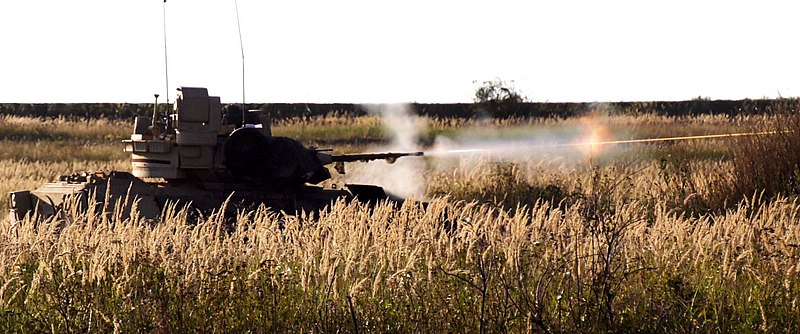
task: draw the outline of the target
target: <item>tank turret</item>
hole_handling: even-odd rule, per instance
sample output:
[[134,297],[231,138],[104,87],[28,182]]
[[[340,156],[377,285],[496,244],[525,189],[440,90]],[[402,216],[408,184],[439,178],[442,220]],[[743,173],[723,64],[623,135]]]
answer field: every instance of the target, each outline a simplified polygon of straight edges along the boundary
[[168,180],[179,180],[189,178],[196,178],[199,170],[201,176],[204,172],[223,168],[219,147],[224,139],[233,129],[232,125],[222,125],[221,105],[219,97],[209,96],[206,88],[181,87],[174,107],[174,112],[165,116],[162,123],[156,117],[152,118],[141,116],[135,119],[134,132],[129,140],[125,140],[125,151],[131,153],[132,175],[142,178],[162,178]]
[[344,173],[344,162],[386,159],[389,163],[403,156],[421,156],[423,152],[379,153],[333,155],[324,150],[306,147],[294,139],[272,136],[269,123],[262,120],[257,113],[250,111],[244,112],[234,104],[223,108],[219,97],[209,96],[206,88],[180,87],[172,111],[160,116],[155,108],[152,117],[142,116],[136,117],[132,136],[124,141],[124,151],[131,153],[131,172],[84,172],[62,177],[33,191],[19,191],[11,193],[11,217],[17,220],[34,213],[45,216],[56,214],[66,203],[77,203],[88,210],[90,197],[102,203],[101,207],[108,211],[118,204],[130,209],[135,200],[141,215],[156,219],[164,207],[171,203],[191,206],[201,210],[214,210],[227,200],[239,208],[263,204],[276,210],[289,213],[319,210],[339,198],[375,203],[384,200],[401,203],[402,199],[388,194],[379,186],[349,184],[337,189],[327,189],[316,185],[332,177],[326,165],[334,164],[337,171]]

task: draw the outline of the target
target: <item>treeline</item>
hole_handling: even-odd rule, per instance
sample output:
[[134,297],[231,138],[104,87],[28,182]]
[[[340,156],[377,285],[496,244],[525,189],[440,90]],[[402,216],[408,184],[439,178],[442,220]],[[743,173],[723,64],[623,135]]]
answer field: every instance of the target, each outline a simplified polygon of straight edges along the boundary
[[[473,104],[469,103],[439,104],[411,103],[411,108],[419,115],[442,118],[463,118],[486,117],[502,118],[513,117],[548,117],[565,118],[578,116],[597,110],[615,114],[628,114],[635,115],[648,113],[672,116],[688,116],[708,114],[722,114],[731,116],[746,114],[760,114],[800,110],[800,99],[794,99],[718,100],[699,99],[686,101],[637,102],[585,103],[537,103],[527,102],[497,105],[491,103]],[[82,103],[64,104],[60,103],[26,104],[5,103],[0,105],[0,114],[32,117],[77,119],[90,118],[129,119],[143,115],[151,115],[153,111],[153,104],[109,103]],[[299,117],[313,117],[330,115],[347,116],[360,116],[369,114],[370,105],[336,103],[332,104],[279,103],[247,104],[247,109],[258,109],[275,119],[281,119]],[[160,104],[160,112],[166,110],[166,105]]]

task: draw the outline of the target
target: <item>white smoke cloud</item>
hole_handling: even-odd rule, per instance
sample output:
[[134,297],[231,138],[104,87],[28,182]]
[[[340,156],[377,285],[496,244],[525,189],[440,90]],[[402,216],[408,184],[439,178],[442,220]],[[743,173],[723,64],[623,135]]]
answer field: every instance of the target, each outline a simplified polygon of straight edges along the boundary
[[368,148],[372,152],[396,152],[425,151],[426,160],[411,157],[398,159],[393,165],[382,160],[348,165],[348,172],[345,178],[347,183],[381,184],[387,191],[402,197],[424,198],[427,187],[427,175],[434,171],[445,171],[466,168],[474,168],[486,162],[523,162],[527,165],[538,166],[536,170],[549,169],[562,169],[571,165],[590,163],[599,155],[608,155],[614,148],[606,146],[593,146],[580,144],[614,139],[607,127],[608,120],[606,111],[596,105],[585,117],[561,121],[545,122],[507,128],[497,125],[491,120],[477,121],[472,128],[460,129],[455,137],[437,136],[432,147],[421,147],[417,140],[426,129],[426,120],[411,113],[410,106],[404,104],[368,105],[367,111],[380,117],[391,138],[389,145]]
[[[423,198],[426,190],[425,167],[425,160],[416,158],[410,157],[397,159],[393,165],[381,160],[364,163],[357,163],[348,165],[348,171],[345,177],[346,183],[356,183],[377,184],[383,186],[388,192],[402,197]],[[417,141],[418,135],[427,128],[425,121],[412,113],[409,104],[383,104],[366,106],[367,111],[371,114],[378,115],[381,119],[384,126],[390,133],[391,140],[388,146],[372,147],[369,151],[382,152],[409,152],[422,150]]]

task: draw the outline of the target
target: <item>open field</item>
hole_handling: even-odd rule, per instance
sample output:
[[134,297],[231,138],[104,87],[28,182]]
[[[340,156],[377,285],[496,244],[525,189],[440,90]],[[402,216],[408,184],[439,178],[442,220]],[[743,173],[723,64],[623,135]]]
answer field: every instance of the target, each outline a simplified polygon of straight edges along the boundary
[[[222,215],[211,215],[194,222],[181,210],[167,210],[159,223],[71,213],[66,220],[0,223],[0,331],[115,332],[163,331],[176,332],[433,332],[634,332],[797,332],[800,327],[800,204],[796,196],[800,188],[800,125],[796,117],[764,116],[610,116],[599,112],[583,118],[479,120],[414,118],[413,146],[434,152],[445,144],[497,143],[491,149],[519,145],[521,138],[582,139],[585,133],[596,133],[606,140],[774,130],[789,130],[773,136],[584,148],[539,148],[505,153],[431,156],[413,163],[421,198],[431,201],[426,211],[411,202],[399,209],[383,206],[373,209],[340,202],[314,220],[303,215],[282,217],[263,209],[241,213],[230,232]],[[132,124],[116,121],[46,121],[0,116],[0,193],[32,187],[62,174],[87,169],[130,169],[119,141],[127,136]],[[300,139],[306,144],[346,153],[395,147],[397,136],[375,116],[280,120],[272,133]],[[371,168],[365,163],[333,181],[346,182]],[[409,168],[400,161],[394,165],[375,162],[380,170]]]

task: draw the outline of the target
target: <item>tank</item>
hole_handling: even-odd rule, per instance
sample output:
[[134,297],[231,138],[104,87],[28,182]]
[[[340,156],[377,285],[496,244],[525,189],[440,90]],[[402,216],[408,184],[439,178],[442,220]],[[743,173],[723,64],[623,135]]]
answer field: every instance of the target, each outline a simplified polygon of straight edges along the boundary
[[209,96],[206,88],[180,87],[171,111],[160,117],[155,106],[152,117],[136,117],[130,139],[124,140],[124,151],[131,154],[132,171],[82,172],[66,175],[33,191],[15,191],[10,194],[10,217],[18,221],[30,215],[50,217],[66,209],[120,214],[126,218],[134,214],[150,219],[157,219],[164,209],[172,205],[178,208],[189,207],[205,213],[224,206],[233,212],[263,205],[273,210],[291,214],[321,210],[339,199],[375,204],[383,200],[400,205],[404,200],[388,193],[379,185],[347,184],[339,188],[326,188],[318,184],[332,178],[327,166],[332,165],[339,173],[345,173],[344,164],[348,162],[384,159],[391,163],[403,156],[423,156],[422,152],[396,152],[338,155],[311,147],[306,147],[294,139],[272,136],[269,123],[262,120],[257,113],[243,110],[233,105],[222,108],[219,97]]

